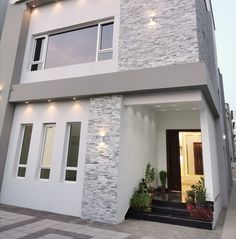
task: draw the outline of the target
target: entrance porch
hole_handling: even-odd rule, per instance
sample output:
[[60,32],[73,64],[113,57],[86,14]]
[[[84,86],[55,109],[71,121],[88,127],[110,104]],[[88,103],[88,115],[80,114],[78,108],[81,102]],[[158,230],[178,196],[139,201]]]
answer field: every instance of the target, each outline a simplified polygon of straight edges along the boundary
[[[122,113],[121,136],[121,153],[119,175],[120,173],[120,182],[118,208],[125,205],[125,196],[130,199],[139,181],[143,177],[147,161],[158,171],[167,171],[167,184],[168,194],[165,195],[165,199],[161,198],[155,198],[154,204],[166,201],[168,210],[177,211],[175,206],[180,207],[182,211],[186,206],[185,203],[186,191],[190,189],[192,184],[195,184],[201,176],[204,176],[207,190],[207,200],[217,204],[217,209],[214,214],[214,224],[220,210],[218,207],[219,203],[215,201],[216,195],[220,193],[216,182],[213,182],[218,170],[217,162],[213,167],[213,155],[216,150],[216,144],[214,136],[214,130],[209,124],[208,117],[210,113],[200,92],[196,91],[189,92],[169,93],[154,95],[131,96],[124,98],[124,108]],[[158,177],[155,183],[156,187],[160,185],[160,181]],[[153,212],[159,213],[155,206]],[[213,228],[211,222],[209,227]],[[170,206],[169,203],[175,203]],[[161,209],[162,212],[166,209]]]

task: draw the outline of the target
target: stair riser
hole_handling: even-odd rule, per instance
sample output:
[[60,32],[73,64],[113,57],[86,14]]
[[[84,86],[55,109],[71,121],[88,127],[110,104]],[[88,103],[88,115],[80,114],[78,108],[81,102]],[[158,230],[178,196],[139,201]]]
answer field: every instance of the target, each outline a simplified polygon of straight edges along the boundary
[[170,207],[178,209],[186,209],[186,204],[184,203],[179,203],[164,201],[153,200],[152,203],[154,205],[164,207]]
[[162,213],[169,214],[173,216],[180,216],[184,217],[189,218],[190,216],[189,212],[187,211],[174,210],[163,208],[152,208],[152,212],[158,214],[158,213]]
[[212,230],[212,223],[209,222],[209,223],[187,221],[178,219],[176,220],[177,219],[168,218],[164,218],[157,216],[137,214],[135,215],[130,214],[128,218],[138,219],[143,220],[151,221],[155,222],[164,223],[175,225],[185,226],[188,227],[199,228],[203,229]]

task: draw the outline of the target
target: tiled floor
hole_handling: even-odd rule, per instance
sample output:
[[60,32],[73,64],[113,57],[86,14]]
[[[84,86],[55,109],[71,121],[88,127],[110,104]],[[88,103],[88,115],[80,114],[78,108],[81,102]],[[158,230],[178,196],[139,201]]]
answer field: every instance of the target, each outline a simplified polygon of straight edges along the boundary
[[190,239],[220,239],[221,235],[224,218],[223,215],[215,231],[211,231],[177,226],[152,222],[143,221],[129,220],[117,225],[110,225],[101,223],[97,223],[70,216],[39,211],[4,205],[0,205],[0,239],[160,239]]

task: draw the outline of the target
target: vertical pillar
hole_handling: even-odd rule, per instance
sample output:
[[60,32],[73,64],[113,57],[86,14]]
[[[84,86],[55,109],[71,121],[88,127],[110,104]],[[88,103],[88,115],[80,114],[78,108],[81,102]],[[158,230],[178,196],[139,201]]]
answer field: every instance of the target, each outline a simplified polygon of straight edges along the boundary
[[83,190],[82,209],[82,217],[85,218],[108,223],[116,223],[118,189],[118,165],[120,153],[120,133],[122,98],[121,96],[103,96],[105,97],[92,98],[90,99],[89,114],[88,129],[87,150],[85,164],[85,173]]

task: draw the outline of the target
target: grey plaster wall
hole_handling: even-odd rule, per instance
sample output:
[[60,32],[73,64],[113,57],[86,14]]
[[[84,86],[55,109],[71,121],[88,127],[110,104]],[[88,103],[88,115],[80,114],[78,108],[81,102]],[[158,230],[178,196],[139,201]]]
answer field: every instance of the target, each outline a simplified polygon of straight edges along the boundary
[[88,130],[87,147],[85,166],[85,171],[82,206],[82,217],[97,221],[112,223],[116,223],[118,188],[118,167],[120,148],[120,127],[122,96],[103,96],[105,97],[90,98]]
[[22,65],[25,48],[30,17],[30,13],[25,4],[9,5],[6,14],[4,26],[0,43],[0,84],[3,88],[1,94],[2,99],[0,103],[0,190],[1,187],[7,152],[8,148],[9,140],[15,107],[14,104],[8,103],[9,96],[11,89],[12,84],[18,84],[20,80],[21,69]]
[[[174,64],[195,62],[199,60],[196,16],[195,0],[121,0],[120,11],[120,28],[119,51],[119,70],[136,69],[153,67]],[[155,24],[150,25],[151,15],[154,15]]]
[[197,25],[198,44],[199,46],[199,60],[206,63],[211,80],[216,83],[217,73],[217,67],[216,56],[214,38],[214,29],[212,21],[211,13],[206,9],[205,0],[196,0]]
[[8,3],[9,0],[0,0],[0,40],[1,38],[2,32],[4,24],[6,12],[7,7]]

